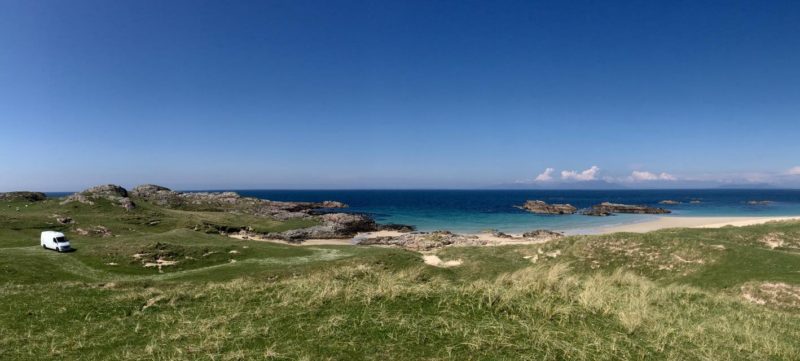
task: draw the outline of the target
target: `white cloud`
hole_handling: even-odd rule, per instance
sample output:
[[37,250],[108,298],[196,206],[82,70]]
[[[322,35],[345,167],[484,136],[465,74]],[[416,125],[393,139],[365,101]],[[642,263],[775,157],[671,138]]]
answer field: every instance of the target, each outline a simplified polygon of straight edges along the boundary
[[596,166],[592,166],[592,167],[581,172],[573,171],[561,171],[561,179],[566,180],[587,181],[596,180],[597,173],[599,172],[600,168]]
[[794,167],[789,169],[787,173],[790,175],[800,175],[800,166],[796,166]]
[[534,181],[539,182],[545,182],[553,180],[552,174],[554,173],[555,169],[553,168],[546,168],[544,172],[538,175],[534,180]]
[[629,180],[634,182],[645,181],[656,181],[660,180],[667,181],[674,181],[678,179],[670,174],[663,172],[659,174],[652,173],[647,171],[633,171],[630,175]]

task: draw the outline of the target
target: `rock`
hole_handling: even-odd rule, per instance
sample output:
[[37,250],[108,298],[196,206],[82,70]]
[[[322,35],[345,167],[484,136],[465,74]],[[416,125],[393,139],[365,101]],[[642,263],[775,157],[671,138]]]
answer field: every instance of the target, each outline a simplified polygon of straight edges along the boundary
[[659,202],[659,204],[670,205],[674,205],[681,204],[681,202],[680,201],[670,200],[663,200]]
[[133,197],[147,198],[163,194],[174,193],[170,189],[165,187],[151,184],[147,184],[143,185],[140,185],[133,188],[130,193],[130,196]]
[[278,233],[271,233],[266,236],[272,238],[282,239],[289,242],[300,242],[307,239],[337,239],[354,237],[358,232],[371,232],[379,229],[374,220],[369,216],[362,214],[338,213],[330,213],[318,217],[323,223],[320,225],[300,229],[296,229]]
[[502,238],[512,238],[514,237],[498,230],[494,229],[493,229],[489,231],[493,237]]
[[33,202],[46,200],[47,196],[43,193],[39,192],[18,191],[16,192],[12,192],[0,193],[0,200],[9,201],[16,201],[21,200]]
[[92,187],[81,192],[83,194],[90,197],[101,198],[107,198],[120,197],[118,198],[128,197],[128,193],[126,189],[120,186],[112,184],[106,184],[108,185],[103,185]]
[[598,205],[593,206],[591,210],[583,212],[584,215],[597,216],[607,216],[616,213],[648,214],[667,214],[672,212],[662,208],[660,208],[638,205],[619,204],[607,202],[604,202]]
[[774,202],[771,201],[765,200],[752,200],[747,202],[748,205],[768,205]]
[[382,225],[378,225],[378,230],[383,231],[394,231],[407,233],[408,232],[412,232],[416,230],[414,226],[401,224],[380,224]]
[[135,204],[128,198],[128,193],[125,188],[111,184],[106,185],[102,185],[89,188],[81,192],[73,194],[65,198],[60,204],[62,205],[75,202],[91,205],[96,203],[92,200],[105,199],[117,203],[126,210],[132,210],[135,208]]
[[80,235],[86,236],[90,236],[109,237],[113,235],[111,231],[107,228],[101,225],[99,225],[88,229],[78,228],[74,231]]
[[564,237],[563,233],[548,230],[540,229],[523,233],[522,238],[536,238],[538,239],[543,238],[547,238],[554,239]]
[[65,217],[60,216],[56,216],[56,221],[61,224],[70,224],[74,223],[74,221],[71,217],[63,216]]
[[322,208],[346,208],[349,206],[341,202],[335,201],[324,201],[320,204]]
[[524,205],[515,207],[534,213],[539,214],[574,214],[577,210],[577,208],[569,204],[547,204],[546,202],[539,200],[527,200]]
[[354,243],[360,245],[389,245],[396,246],[415,251],[428,251],[434,249],[452,245],[467,245],[474,246],[487,244],[487,241],[481,240],[476,236],[470,236],[454,234],[448,231],[436,231],[431,233],[421,232],[408,233],[395,237],[361,238],[354,240]]
[[119,200],[120,205],[125,209],[129,211],[134,209],[135,208],[135,204],[127,197],[124,197]]
[[580,213],[583,215],[592,216],[612,216],[615,215],[611,212],[607,210],[599,209],[595,208],[591,208],[589,209],[584,210]]

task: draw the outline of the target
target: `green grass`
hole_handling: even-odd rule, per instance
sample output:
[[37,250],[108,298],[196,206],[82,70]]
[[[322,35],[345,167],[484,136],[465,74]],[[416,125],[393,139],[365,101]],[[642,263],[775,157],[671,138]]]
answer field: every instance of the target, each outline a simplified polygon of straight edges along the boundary
[[[800,360],[800,310],[787,303],[778,308],[767,293],[759,293],[764,305],[744,300],[741,287],[779,281],[800,290],[800,223],[782,223],[741,228],[664,230],[647,234],[620,234],[570,237],[546,244],[493,247],[450,247],[436,253],[444,260],[462,259],[460,267],[438,268],[425,265],[417,253],[394,248],[339,246],[296,246],[232,239],[215,233],[218,228],[251,227],[271,232],[313,225],[313,221],[295,223],[222,212],[169,210],[142,203],[133,213],[100,201],[97,205],[67,204],[52,200],[36,203],[0,203],[0,359],[243,360],[247,359],[330,360],[444,360],[453,359],[510,360]],[[40,249],[37,235],[43,228],[65,231],[78,251],[64,254]],[[112,237],[77,236],[75,228],[101,226],[111,229]],[[163,256],[179,263],[159,269],[142,263]],[[71,216],[77,224],[55,225],[54,214]],[[772,249],[764,239],[780,239],[783,245]],[[132,255],[148,253],[144,260]]]

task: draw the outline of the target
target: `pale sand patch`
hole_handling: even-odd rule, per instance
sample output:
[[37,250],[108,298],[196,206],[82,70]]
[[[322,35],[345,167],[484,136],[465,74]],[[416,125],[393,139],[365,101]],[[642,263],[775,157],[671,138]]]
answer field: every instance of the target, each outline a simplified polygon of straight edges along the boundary
[[306,240],[301,243],[290,243],[280,239],[274,239],[262,237],[254,236],[248,236],[236,234],[230,234],[229,237],[241,240],[249,240],[282,244],[286,245],[301,246],[335,245],[352,245],[352,239],[312,239]]
[[455,260],[445,261],[441,260],[438,256],[434,255],[423,255],[422,257],[425,263],[432,266],[445,268],[452,267],[460,266],[463,262],[462,260]]
[[655,220],[632,224],[600,228],[598,233],[605,234],[619,232],[626,232],[643,233],[668,228],[719,228],[727,226],[734,226],[738,227],[745,226],[763,224],[768,222],[789,221],[800,220],[800,216],[787,216],[785,217],[659,217]]

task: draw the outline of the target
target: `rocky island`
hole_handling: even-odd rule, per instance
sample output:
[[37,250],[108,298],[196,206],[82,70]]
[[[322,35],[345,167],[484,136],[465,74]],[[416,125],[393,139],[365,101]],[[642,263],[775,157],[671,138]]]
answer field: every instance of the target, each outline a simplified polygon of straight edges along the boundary
[[592,216],[609,216],[616,213],[639,214],[668,214],[672,211],[662,208],[652,207],[641,205],[632,205],[605,202],[594,206],[590,209],[583,212],[582,214]]
[[577,208],[569,204],[549,204],[543,201],[539,200],[528,200],[521,206],[515,206],[515,207],[532,213],[539,214],[549,214],[553,215],[572,214],[576,213]]

